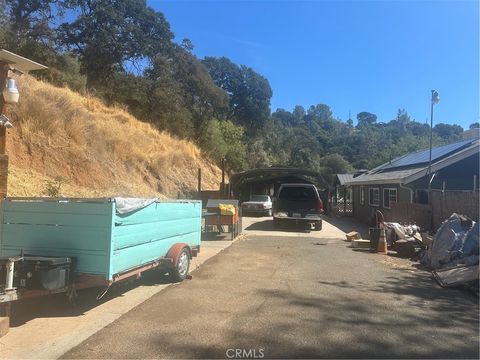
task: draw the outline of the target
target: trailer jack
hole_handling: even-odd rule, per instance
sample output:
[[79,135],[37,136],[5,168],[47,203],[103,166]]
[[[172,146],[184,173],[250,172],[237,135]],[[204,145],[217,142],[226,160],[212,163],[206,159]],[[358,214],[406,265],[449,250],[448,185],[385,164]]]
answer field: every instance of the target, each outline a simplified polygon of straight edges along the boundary
[[16,289],[13,285],[14,279],[14,274],[15,262],[17,262],[23,260],[23,256],[18,256],[10,258],[6,261],[5,267],[6,265],[6,274],[5,287],[5,291],[12,291]]

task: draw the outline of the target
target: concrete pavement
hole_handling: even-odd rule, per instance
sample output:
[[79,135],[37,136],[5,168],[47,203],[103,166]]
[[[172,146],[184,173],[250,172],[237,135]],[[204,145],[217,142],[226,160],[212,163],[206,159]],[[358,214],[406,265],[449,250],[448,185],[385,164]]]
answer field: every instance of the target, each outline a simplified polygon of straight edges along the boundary
[[[120,317],[155,294],[165,289],[169,286],[175,286],[156,277],[160,274],[153,272],[142,279],[129,283],[115,285],[100,302],[95,299],[101,289],[88,289],[79,292],[76,308],[68,304],[64,295],[59,295],[25,300],[15,303],[12,308],[13,313],[10,330],[6,335],[0,338],[0,358],[4,359],[49,358],[57,358],[67,351]],[[200,255],[192,260],[190,272],[196,271],[204,262],[230,246],[232,241],[203,241]]]
[[227,358],[238,354],[251,357],[284,358],[478,358],[479,335],[478,324],[478,299],[466,293],[438,287],[427,272],[418,271],[410,261],[367,252],[354,251],[346,246],[342,231],[325,225],[325,231],[310,233],[286,232],[279,236],[272,236],[265,218],[245,225],[249,235],[224,251],[222,255],[211,259],[194,274],[194,280],[170,287],[141,304],[64,355],[63,358]]

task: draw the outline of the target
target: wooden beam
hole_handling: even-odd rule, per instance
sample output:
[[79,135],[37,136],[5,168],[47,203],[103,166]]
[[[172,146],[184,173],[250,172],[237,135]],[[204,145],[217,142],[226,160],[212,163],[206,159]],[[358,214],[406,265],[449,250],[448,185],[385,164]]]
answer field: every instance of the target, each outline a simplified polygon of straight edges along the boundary
[[[5,114],[6,108],[6,104],[3,97],[1,93],[5,88],[8,76],[9,68],[8,64],[4,62],[0,62],[0,115]],[[4,126],[0,126],[0,155],[6,154],[6,129]]]

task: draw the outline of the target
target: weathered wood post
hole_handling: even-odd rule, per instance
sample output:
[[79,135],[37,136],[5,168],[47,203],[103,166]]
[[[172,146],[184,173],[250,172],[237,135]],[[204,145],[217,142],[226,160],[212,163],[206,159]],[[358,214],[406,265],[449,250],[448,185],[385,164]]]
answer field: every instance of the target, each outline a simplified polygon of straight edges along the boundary
[[222,174],[221,191],[221,195],[224,196],[225,196],[225,158],[222,158]]
[[[5,126],[0,126],[0,199],[5,198],[7,195],[8,169],[8,156],[6,153],[6,136],[7,132]],[[1,89],[0,94],[0,115],[5,114],[6,110],[6,103],[1,93],[4,89],[6,85],[9,70],[9,66],[7,62],[0,61],[0,85]]]
[[201,192],[202,175],[202,173],[201,168],[198,168],[198,188],[197,186],[198,191],[198,195],[200,198]]
[[[6,50],[0,48],[0,116],[2,116],[2,122],[0,125],[0,202],[7,196],[8,170],[8,156],[6,153],[6,145],[7,127],[12,126],[5,115],[7,102],[14,103],[18,101],[18,91],[13,81],[12,84],[14,86],[6,90],[9,73],[11,71],[20,74],[30,71],[47,69],[47,67]],[[10,302],[0,306],[0,337],[6,334],[9,330]]]

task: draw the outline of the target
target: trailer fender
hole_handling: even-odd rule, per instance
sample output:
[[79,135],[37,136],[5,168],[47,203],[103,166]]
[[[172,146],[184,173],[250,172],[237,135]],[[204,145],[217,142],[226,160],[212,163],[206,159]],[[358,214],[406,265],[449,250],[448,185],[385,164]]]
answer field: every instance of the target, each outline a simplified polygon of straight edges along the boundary
[[185,248],[187,249],[189,256],[190,259],[192,259],[192,252],[188,244],[184,243],[177,243],[172,246],[168,252],[166,256],[166,260],[167,258],[171,263],[172,267],[175,267],[177,264],[179,256],[182,250]]

